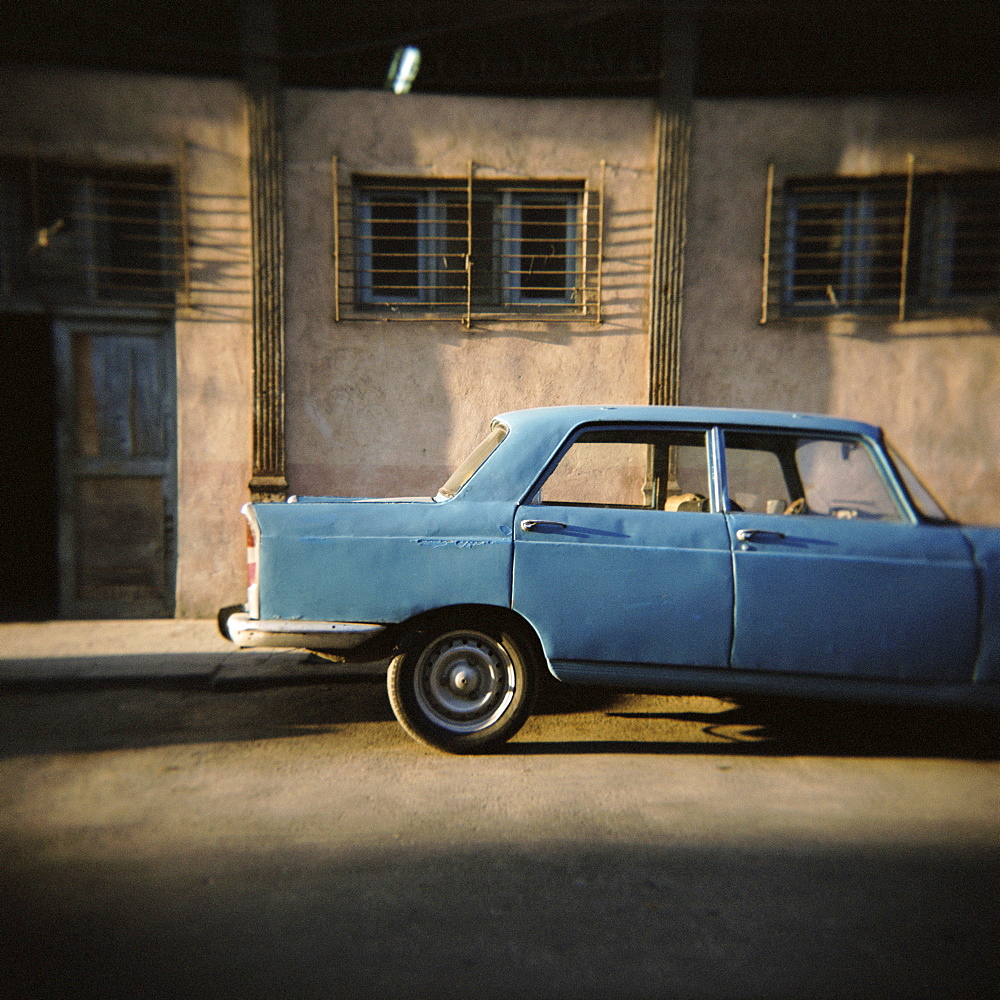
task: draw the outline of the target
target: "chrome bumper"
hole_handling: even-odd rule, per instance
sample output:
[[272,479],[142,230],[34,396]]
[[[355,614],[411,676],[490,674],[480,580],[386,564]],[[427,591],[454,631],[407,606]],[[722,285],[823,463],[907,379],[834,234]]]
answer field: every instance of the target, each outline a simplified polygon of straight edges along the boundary
[[362,623],[346,623],[319,621],[270,620],[251,619],[246,612],[230,614],[225,623],[225,632],[233,643],[242,648],[265,647],[286,647],[313,649],[350,649],[384,631],[385,625]]

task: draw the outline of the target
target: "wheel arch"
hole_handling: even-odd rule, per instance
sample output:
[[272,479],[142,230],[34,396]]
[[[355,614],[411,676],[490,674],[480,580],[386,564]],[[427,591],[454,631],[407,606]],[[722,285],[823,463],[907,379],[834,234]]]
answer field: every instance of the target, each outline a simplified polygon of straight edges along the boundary
[[458,604],[433,609],[416,615],[393,628],[395,650],[405,653],[424,633],[454,623],[470,627],[477,623],[511,629],[526,646],[538,667],[551,674],[551,669],[539,636],[529,621],[511,608],[504,606],[477,604]]

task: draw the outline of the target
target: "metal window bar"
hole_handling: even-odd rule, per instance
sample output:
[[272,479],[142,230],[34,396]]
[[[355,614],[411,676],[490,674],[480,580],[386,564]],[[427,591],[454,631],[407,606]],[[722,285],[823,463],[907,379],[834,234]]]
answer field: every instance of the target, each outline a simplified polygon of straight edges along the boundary
[[356,176],[341,181],[339,161],[332,166],[335,196],[333,250],[337,290],[334,318],[423,320],[458,318],[467,326],[480,319],[531,319],[601,322],[601,248],[603,237],[603,170],[599,190],[574,181],[528,181],[502,182],[477,180],[472,163],[465,179],[423,179]]
[[872,177],[789,179],[777,184],[771,167],[766,191],[761,314],[762,324],[777,318],[809,319],[836,316],[882,316],[902,320],[917,316],[960,314],[1000,306],[1000,172],[918,173],[914,160],[908,160],[906,174]]

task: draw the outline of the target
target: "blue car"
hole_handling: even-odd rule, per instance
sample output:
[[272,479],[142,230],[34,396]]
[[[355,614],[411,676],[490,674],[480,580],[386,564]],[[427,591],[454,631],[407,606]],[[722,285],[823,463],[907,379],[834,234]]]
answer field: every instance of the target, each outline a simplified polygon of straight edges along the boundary
[[393,711],[408,734],[435,748],[456,753],[483,752],[510,738],[525,722],[543,674],[568,683],[611,685],[638,690],[740,696],[763,694],[993,707],[1000,705],[1000,529],[959,525],[949,518],[875,426],[841,419],[785,413],[683,407],[577,406],[522,410],[497,416],[486,438],[433,497],[389,499],[290,497],[286,504],[247,504],[249,585],[246,608],[225,616],[224,629],[238,646],[297,646],[352,661],[390,659],[388,686]]

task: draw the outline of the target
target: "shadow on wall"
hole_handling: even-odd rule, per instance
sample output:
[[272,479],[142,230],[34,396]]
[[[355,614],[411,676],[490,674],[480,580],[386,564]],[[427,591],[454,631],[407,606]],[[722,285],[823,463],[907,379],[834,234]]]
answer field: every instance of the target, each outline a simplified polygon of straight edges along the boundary
[[[333,214],[320,208],[331,203],[331,164],[335,149],[314,146],[315,128],[305,128],[292,109],[287,131],[289,136],[286,249],[286,398],[289,485],[292,494],[355,497],[433,495],[450,473],[448,447],[452,432],[452,398],[441,372],[441,325],[420,322],[334,321],[338,277],[331,261]],[[412,141],[398,133],[392,152],[393,163],[418,163]],[[340,169],[339,184],[349,184],[352,165],[348,156]]]
[[[949,315],[963,303],[933,305],[949,271],[954,234],[947,225],[935,230],[937,213],[949,218],[951,199],[967,199],[967,217],[991,211],[992,187],[934,187],[950,176],[996,171],[999,154],[996,103],[850,100],[826,102],[701,102],[692,172],[682,347],[682,397],[688,403],[828,413],[880,424],[944,503],[960,520],[998,524],[997,488],[1000,478],[997,456],[1000,346],[993,317]],[[813,178],[821,184],[833,178],[893,177],[880,218],[889,236],[878,246],[885,265],[850,277],[847,264],[872,252],[863,230],[845,245],[849,230],[838,206],[823,226],[793,228],[781,210],[786,181]],[[777,305],[787,281],[807,289],[803,302],[823,293],[845,300],[875,288],[886,314],[870,316],[814,319],[770,315],[761,326],[768,164],[776,167],[774,214],[771,225],[770,303]],[[896,322],[900,277],[897,254],[902,252],[902,212],[897,210],[911,153],[918,179],[924,178],[910,241],[909,319]],[[788,265],[808,240],[818,260]],[[970,268],[961,280],[979,282]]]

